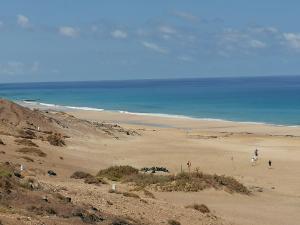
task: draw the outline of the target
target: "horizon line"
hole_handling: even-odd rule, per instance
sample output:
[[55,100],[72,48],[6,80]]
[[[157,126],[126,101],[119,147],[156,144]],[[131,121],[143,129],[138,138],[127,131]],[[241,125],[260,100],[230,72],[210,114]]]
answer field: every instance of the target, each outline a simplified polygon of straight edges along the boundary
[[157,81],[162,80],[160,81],[175,80],[184,80],[205,79],[236,79],[234,78],[241,79],[257,78],[286,77],[296,77],[300,76],[300,74],[296,74],[298,75],[263,75],[243,76],[218,76],[206,77],[208,76],[202,77],[189,77],[183,78],[185,77],[171,78],[153,78],[133,79],[113,79],[93,80],[73,80],[53,81],[44,81],[18,82],[7,82],[1,83],[0,81],[0,85],[7,84],[32,84],[53,83],[68,83],[89,82],[108,82],[129,81]]

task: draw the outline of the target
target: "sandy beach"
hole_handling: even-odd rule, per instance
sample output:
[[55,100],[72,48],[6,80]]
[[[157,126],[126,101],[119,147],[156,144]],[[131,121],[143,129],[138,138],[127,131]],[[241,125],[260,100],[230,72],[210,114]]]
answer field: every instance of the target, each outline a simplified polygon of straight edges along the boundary
[[[36,175],[46,186],[58,189],[69,196],[75,201],[92,204],[110,213],[137,218],[150,224],[165,224],[168,218],[173,218],[185,225],[201,224],[280,225],[296,225],[300,219],[300,179],[300,127],[294,127],[219,121],[212,121],[137,115],[102,111],[67,110],[67,114],[47,112],[53,117],[68,125],[64,130],[70,138],[66,139],[66,146],[62,148],[50,146],[39,140],[35,141],[47,155],[47,159],[39,158],[33,162],[24,162],[19,153],[14,152],[14,138],[10,136],[0,135],[1,139],[8,144],[0,148],[7,153],[1,156],[1,161],[13,161],[24,164],[28,168],[44,171],[49,168],[54,169],[59,175],[53,179],[40,173]],[[205,173],[232,176],[242,183],[251,191],[251,195],[245,195],[212,189],[208,189],[197,192],[165,192],[153,191],[155,199],[150,199],[151,205],[142,203],[134,199],[125,199],[108,193],[109,185],[91,187],[69,177],[75,171],[85,171],[95,174],[100,170],[115,165],[129,165],[137,168],[157,166],[162,166],[168,168],[172,174],[178,174],[181,170],[188,171],[187,162],[191,161],[191,170],[199,170]],[[108,137],[81,122],[88,121],[120,125],[124,129],[137,132],[139,135],[126,135],[118,133],[113,137]],[[217,219],[213,219],[196,213],[184,208],[193,203],[204,204],[208,206]],[[252,166],[251,159],[256,148],[259,154],[258,161]],[[117,187],[125,191],[131,188],[121,182]],[[268,166],[268,160],[272,160],[272,168]],[[113,206],[107,204],[107,200],[114,202]]]
[[[171,203],[181,205],[199,201],[204,202],[220,215],[229,221],[238,224],[296,224],[299,219],[300,199],[299,191],[300,185],[300,168],[299,164],[300,158],[300,127],[278,126],[219,121],[212,121],[155,117],[115,113],[109,112],[75,111],[71,113],[80,118],[98,121],[103,121],[122,124],[122,126],[138,129],[144,134],[140,137],[136,137],[132,140],[106,144],[111,147],[107,156],[113,164],[129,164],[137,167],[157,165],[163,165],[175,172],[179,172],[182,166],[187,171],[186,162],[190,160],[193,168],[198,168],[205,172],[230,175],[235,177],[248,186],[263,187],[263,192],[256,192],[253,197],[234,195],[211,190],[197,193],[159,193],[160,197]],[[250,160],[255,148],[259,149],[259,160],[256,165],[252,166]],[[273,162],[272,170],[268,168],[268,159]],[[103,159],[103,166],[108,162]]]

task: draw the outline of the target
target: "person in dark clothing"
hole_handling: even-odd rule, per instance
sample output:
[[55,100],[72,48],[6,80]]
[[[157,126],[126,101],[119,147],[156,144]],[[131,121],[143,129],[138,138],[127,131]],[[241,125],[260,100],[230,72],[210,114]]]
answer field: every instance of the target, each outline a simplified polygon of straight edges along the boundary
[[268,161],[269,167],[270,169],[272,166],[272,161],[270,160]]

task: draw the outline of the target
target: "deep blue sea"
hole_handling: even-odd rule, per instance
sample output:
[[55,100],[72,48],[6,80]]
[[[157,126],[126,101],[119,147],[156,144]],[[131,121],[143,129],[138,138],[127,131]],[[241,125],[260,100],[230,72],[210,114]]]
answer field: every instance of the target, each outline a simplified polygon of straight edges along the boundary
[[18,101],[29,100],[34,100],[35,104],[42,103],[52,104],[66,106],[95,108],[113,111],[123,111],[137,113],[162,114],[185,116],[198,118],[217,119],[248,122],[259,122],[283,125],[300,125],[300,76],[278,76],[276,77],[232,78],[209,78],[162,80],[146,80],[112,81],[74,82],[33,83],[13,84],[0,84],[0,97]]

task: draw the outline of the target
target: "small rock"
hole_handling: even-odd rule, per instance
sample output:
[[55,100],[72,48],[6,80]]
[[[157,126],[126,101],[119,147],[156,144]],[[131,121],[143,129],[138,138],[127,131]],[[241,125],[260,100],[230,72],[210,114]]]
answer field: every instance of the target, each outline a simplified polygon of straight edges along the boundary
[[14,172],[14,175],[19,178],[23,178],[25,177],[18,172]]
[[0,138],[0,145],[5,145],[5,144]]
[[107,204],[109,205],[113,205],[113,203],[111,201],[107,200]]
[[48,175],[51,176],[56,176],[57,175],[56,172],[55,172],[52,170],[48,170]]
[[42,199],[46,202],[48,202],[48,200],[47,196],[43,196],[43,198]]

